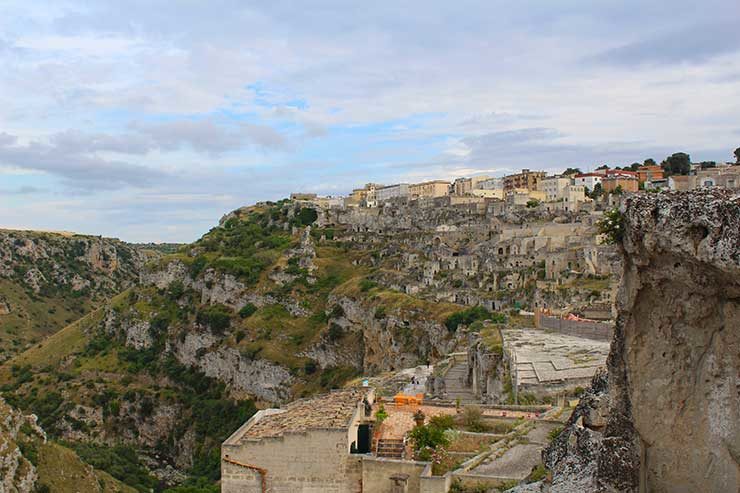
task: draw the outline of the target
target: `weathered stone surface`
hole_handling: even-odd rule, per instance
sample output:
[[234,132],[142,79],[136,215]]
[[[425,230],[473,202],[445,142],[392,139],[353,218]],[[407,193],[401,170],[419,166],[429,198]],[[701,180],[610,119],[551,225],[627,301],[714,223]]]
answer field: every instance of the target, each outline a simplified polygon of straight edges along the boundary
[[[545,462],[555,474],[550,491],[695,492],[735,492],[740,488],[740,313],[740,198],[727,190],[706,189],[685,193],[642,194],[628,197],[624,204],[624,272],[618,300],[618,320],[608,362],[609,382],[607,394],[606,380],[598,377],[574,413],[566,429],[545,454]],[[603,434],[598,430],[607,418]]]
[[31,493],[34,489],[37,476],[36,468],[22,453],[16,442],[22,425],[27,424],[45,441],[47,436],[36,424],[36,416],[25,416],[8,405],[4,400],[0,397],[0,492],[7,493]]

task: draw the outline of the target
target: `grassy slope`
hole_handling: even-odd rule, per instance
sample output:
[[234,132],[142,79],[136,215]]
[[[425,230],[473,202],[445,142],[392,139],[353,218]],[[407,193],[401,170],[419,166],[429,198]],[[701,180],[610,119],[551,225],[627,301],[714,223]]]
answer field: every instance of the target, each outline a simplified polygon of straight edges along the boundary
[[38,445],[38,458],[37,471],[39,475],[38,485],[47,485],[50,491],[56,493],[96,492],[101,491],[105,493],[135,493],[136,490],[122,483],[105,472],[93,468],[81,460],[77,454],[72,450],[54,442]]
[[60,296],[42,297],[34,295],[17,282],[5,279],[0,279],[0,292],[11,306],[11,313],[4,315],[0,315],[0,360],[18,353],[23,350],[76,320],[86,313],[90,312],[95,304],[87,298],[67,298]]

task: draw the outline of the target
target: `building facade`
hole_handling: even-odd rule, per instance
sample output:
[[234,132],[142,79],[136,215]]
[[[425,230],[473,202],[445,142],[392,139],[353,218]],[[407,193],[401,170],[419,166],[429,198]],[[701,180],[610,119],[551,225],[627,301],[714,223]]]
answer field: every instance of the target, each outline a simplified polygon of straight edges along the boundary
[[528,169],[523,169],[521,173],[510,175],[504,177],[504,189],[507,191],[515,189],[526,189],[532,191],[537,190],[537,186],[540,180],[544,179],[547,174],[543,171],[532,171]]
[[454,181],[452,187],[452,191],[454,195],[461,196],[469,194],[475,189],[478,188],[479,184],[488,180],[489,180],[489,176],[476,176],[468,178],[459,178]]
[[555,201],[564,197],[563,193],[566,188],[571,185],[571,179],[563,176],[550,176],[552,177],[547,177],[540,180],[537,186],[539,191],[544,192],[546,201]]
[[409,197],[409,184],[396,184],[394,185],[387,186],[380,188],[375,188],[375,200],[379,203],[398,198]]
[[639,183],[643,183],[647,181],[659,180],[664,178],[664,171],[662,167],[657,165],[651,166],[642,166],[637,169],[637,174]]
[[409,185],[408,190],[411,199],[444,197],[449,194],[450,186],[450,182],[442,180],[435,180],[431,181],[414,184]]
[[603,176],[602,174],[594,173],[585,173],[581,174],[575,175],[574,180],[574,185],[580,185],[586,187],[589,191],[593,191],[597,184],[601,183]]
[[627,176],[619,174],[612,174],[604,177],[601,183],[604,192],[609,193],[613,192],[619,189],[625,192],[637,192],[639,188],[639,183],[636,176]]

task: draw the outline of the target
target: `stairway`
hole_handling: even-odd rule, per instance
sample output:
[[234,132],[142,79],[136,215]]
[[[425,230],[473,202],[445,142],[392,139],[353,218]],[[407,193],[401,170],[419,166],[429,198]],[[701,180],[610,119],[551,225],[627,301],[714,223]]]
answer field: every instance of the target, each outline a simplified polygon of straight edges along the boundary
[[450,369],[445,376],[445,387],[447,399],[451,401],[456,402],[459,398],[460,404],[468,404],[478,402],[472,388],[464,386],[468,375],[468,366],[467,362],[458,362]]
[[404,443],[402,439],[395,439],[383,438],[378,441],[376,456],[384,458],[403,459],[404,453]]

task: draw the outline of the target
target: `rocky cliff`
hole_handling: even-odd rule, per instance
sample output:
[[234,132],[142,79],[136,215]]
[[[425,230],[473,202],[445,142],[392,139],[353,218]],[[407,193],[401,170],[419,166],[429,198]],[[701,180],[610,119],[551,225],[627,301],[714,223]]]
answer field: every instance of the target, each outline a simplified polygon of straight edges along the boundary
[[740,197],[725,190],[710,189],[683,193],[640,194],[627,198],[622,206],[621,227],[616,232],[624,253],[624,271],[618,299],[618,322],[608,362],[609,376],[597,375],[564,431],[543,456],[553,475],[553,483],[540,485],[544,491],[697,492],[732,492],[740,490],[740,288]]

